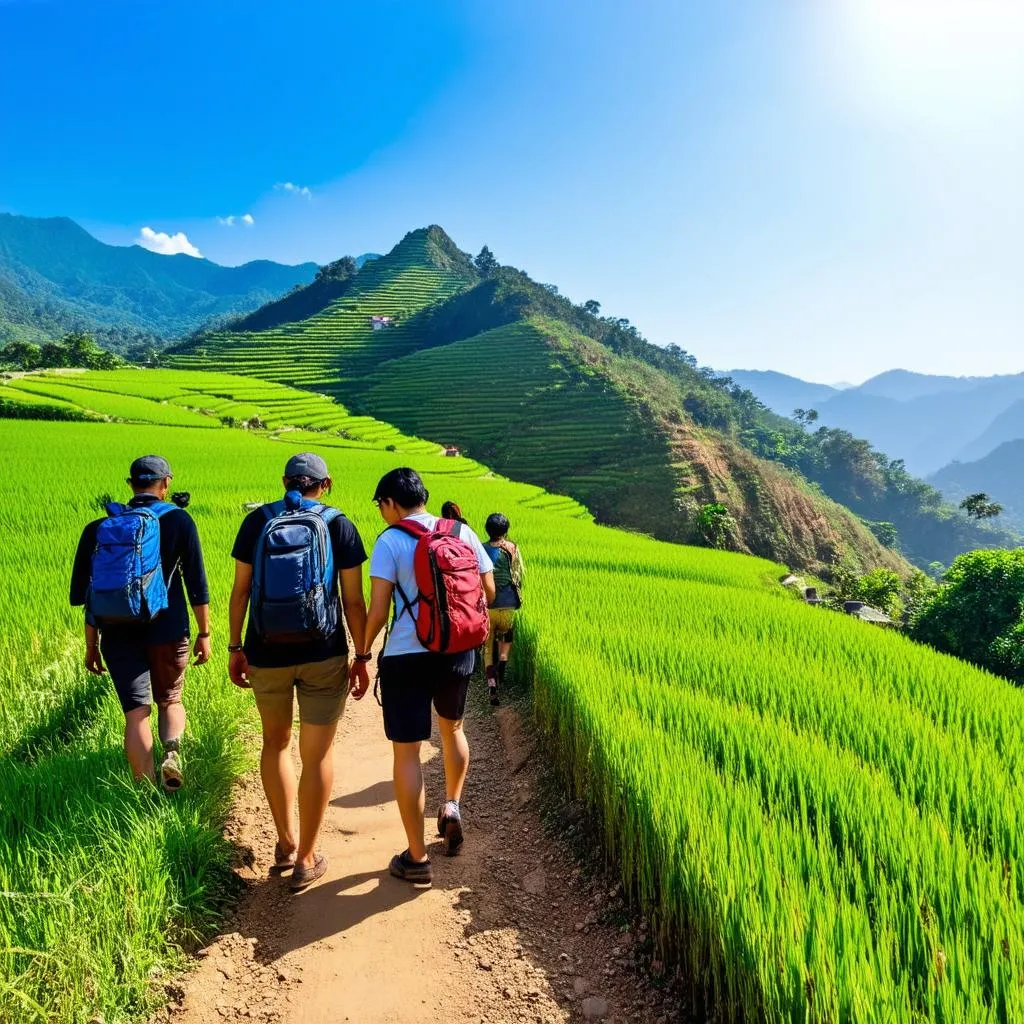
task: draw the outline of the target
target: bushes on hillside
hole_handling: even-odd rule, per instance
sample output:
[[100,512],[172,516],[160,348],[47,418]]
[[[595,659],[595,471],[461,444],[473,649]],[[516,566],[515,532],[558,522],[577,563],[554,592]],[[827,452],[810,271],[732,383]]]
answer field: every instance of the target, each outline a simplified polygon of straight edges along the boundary
[[918,640],[1024,685],[1024,549],[975,551],[959,556],[953,563],[934,596],[912,624],[912,635]]
[[71,332],[63,337],[60,342],[48,342],[40,346],[24,341],[11,342],[0,350],[0,366],[26,371],[51,368],[81,368],[106,370],[113,369],[122,364],[122,359],[100,347],[90,335],[79,332]]

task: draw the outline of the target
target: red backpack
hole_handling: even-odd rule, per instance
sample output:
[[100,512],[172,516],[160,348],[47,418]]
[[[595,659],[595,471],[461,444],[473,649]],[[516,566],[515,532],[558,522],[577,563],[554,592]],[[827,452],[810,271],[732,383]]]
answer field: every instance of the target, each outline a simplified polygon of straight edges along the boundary
[[414,569],[419,594],[414,601],[410,601],[397,582],[396,589],[411,615],[415,604],[416,635],[423,646],[435,653],[459,653],[475,649],[485,642],[489,629],[489,617],[476,554],[471,545],[460,537],[462,523],[440,518],[432,530],[413,519],[404,519],[392,527],[415,538]]

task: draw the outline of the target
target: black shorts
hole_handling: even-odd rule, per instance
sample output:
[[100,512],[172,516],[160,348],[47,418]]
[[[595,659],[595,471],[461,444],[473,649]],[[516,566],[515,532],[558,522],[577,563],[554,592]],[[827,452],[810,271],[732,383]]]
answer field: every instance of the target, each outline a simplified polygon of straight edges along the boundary
[[413,742],[429,740],[431,732],[431,703],[439,716],[451,720],[461,720],[464,716],[468,686],[475,667],[476,651],[469,651],[461,654],[445,655],[430,653],[384,656],[379,661],[379,681],[386,737],[393,742]]
[[101,652],[124,713],[143,707],[148,708],[154,703],[162,707],[181,702],[182,689],[190,652],[189,637],[184,637],[174,642],[162,644],[125,643],[119,640],[108,641],[101,638]]

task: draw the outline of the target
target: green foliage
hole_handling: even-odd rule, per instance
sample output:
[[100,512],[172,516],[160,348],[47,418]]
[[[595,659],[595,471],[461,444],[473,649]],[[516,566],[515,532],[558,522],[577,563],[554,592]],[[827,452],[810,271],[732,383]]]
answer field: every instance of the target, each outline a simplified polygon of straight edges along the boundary
[[500,265],[488,246],[484,245],[478,255],[474,258],[473,262],[476,269],[482,277],[489,277],[499,269]]
[[736,535],[737,525],[727,507],[721,503],[716,502],[703,504],[698,511],[696,522],[701,535],[710,547],[721,549],[727,547],[730,537]]
[[955,560],[932,598],[917,617],[913,629],[914,638],[1020,683],[1024,683],[1024,549],[977,551],[962,555]]
[[24,371],[45,368],[73,368],[112,369],[122,364],[122,360],[112,353],[99,347],[90,335],[80,332],[71,332],[63,337],[60,342],[48,342],[40,346],[22,342],[11,342],[0,350],[0,367],[8,367]]
[[331,280],[344,281],[355,276],[358,271],[356,260],[350,256],[344,256],[339,259],[318,268],[315,280],[320,281]]
[[1000,515],[1003,510],[1003,506],[990,500],[987,494],[980,492],[970,495],[960,502],[959,508],[967,513],[972,519],[983,520],[994,518]]
[[859,577],[857,588],[857,599],[883,611],[896,622],[901,618],[903,611],[901,596],[904,583],[899,574],[889,569],[877,568]]

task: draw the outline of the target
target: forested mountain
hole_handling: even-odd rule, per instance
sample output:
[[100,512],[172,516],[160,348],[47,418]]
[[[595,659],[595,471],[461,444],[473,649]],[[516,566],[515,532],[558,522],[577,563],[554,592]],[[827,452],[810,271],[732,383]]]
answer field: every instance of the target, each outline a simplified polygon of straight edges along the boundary
[[931,476],[928,481],[943,493],[950,501],[958,503],[967,495],[983,492],[1005,508],[1000,519],[1024,533],[1024,439],[1003,443],[981,459],[969,462],[953,462]]
[[251,311],[292,288],[312,281],[318,269],[312,262],[292,267],[261,259],[233,268],[185,255],[163,256],[138,246],[113,246],[102,243],[69,218],[39,219],[0,213],[0,345],[11,340],[40,341],[79,329],[93,333],[115,351],[143,337],[170,338],[180,336],[218,318]]
[[[755,371],[734,371],[731,376],[754,392],[769,408],[783,416],[791,416],[795,408],[816,409],[819,423],[861,436],[890,458],[901,460],[911,472],[923,475],[933,473],[952,460],[969,461],[983,457],[1004,442],[1024,437],[1024,374],[984,377],[941,377],[895,370],[878,375],[858,386],[815,398],[815,391],[823,386],[792,378]],[[784,388],[774,378],[783,377]]]
[[[849,435],[811,432],[768,411],[749,391],[703,367],[681,348],[653,346],[625,319],[601,316],[598,302],[577,305],[515,268],[499,266],[487,250],[472,262],[439,227],[411,232],[388,254],[338,282],[317,282],[241,322],[251,329],[218,330],[174,347],[166,356],[172,366],[219,368],[327,391],[355,409],[389,420],[407,431],[458,445],[509,475],[581,498],[600,519],[675,540],[717,543],[778,558],[792,565],[823,569],[843,557],[862,567],[905,564],[878,539],[898,547],[922,564],[1006,538],[944,507],[935,492]],[[313,311],[300,319],[282,320],[287,309]],[[840,493],[857,514],[828,499]]]

